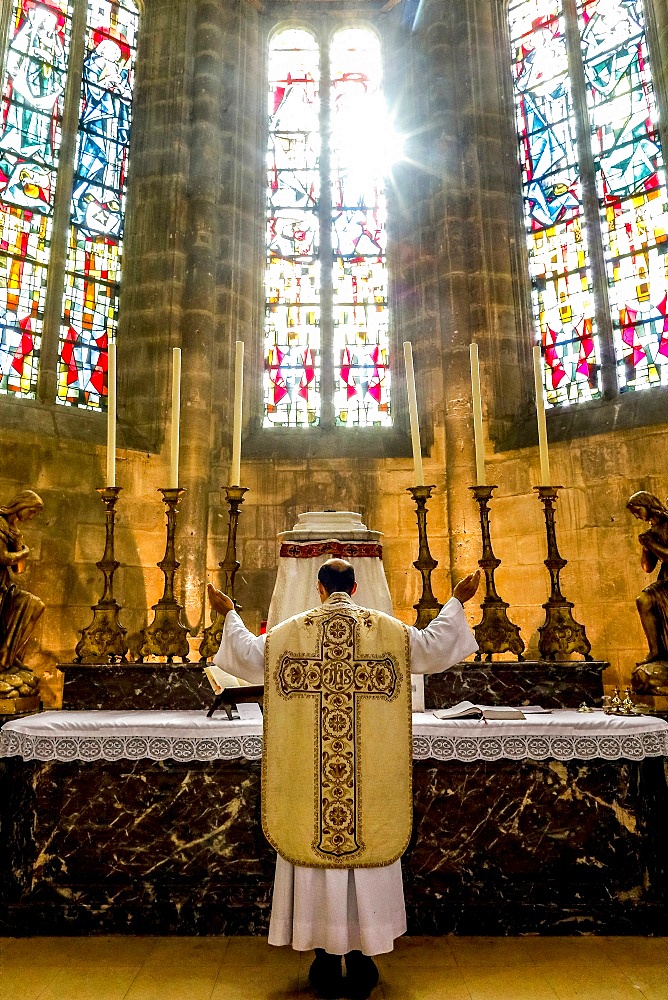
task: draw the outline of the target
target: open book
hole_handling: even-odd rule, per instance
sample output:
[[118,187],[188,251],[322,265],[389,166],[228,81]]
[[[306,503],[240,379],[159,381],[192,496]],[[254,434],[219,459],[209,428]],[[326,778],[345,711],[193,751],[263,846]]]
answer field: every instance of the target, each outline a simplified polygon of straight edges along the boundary
[[204,672],[213,690],[216,695],[221,694],[224,689],[230,686],[230,676],[214,664],[210,664],[204,667]]
[[490,720],[518,720],[525,719],[525,713],[520,709],[515,707],[499,706],[483,706],[474,704],[469,701],[463,701],[447,709],[434,710],[433,714],[436,718],[445,719],[472,718]]

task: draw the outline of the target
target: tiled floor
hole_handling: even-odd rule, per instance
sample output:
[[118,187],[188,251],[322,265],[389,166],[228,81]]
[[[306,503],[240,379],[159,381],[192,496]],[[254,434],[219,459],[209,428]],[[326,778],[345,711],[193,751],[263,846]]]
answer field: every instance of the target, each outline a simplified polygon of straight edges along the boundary
[[[0,939],[0,1000],[286,1000],[312,997],[305,979],[313,956],[270,947],[261,938],[123,937]],[[608,1000],[668,1000],[668,939],[616,937],[510,938],[415,937],[399,939],[394,953],[378,958],[382,981],[372,995],[373,1000]]]

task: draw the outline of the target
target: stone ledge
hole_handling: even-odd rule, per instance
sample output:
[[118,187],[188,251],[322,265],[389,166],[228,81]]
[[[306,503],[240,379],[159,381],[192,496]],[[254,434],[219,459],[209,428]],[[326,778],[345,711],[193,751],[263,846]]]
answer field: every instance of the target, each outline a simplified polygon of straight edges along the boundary
[[[596,400],[565,407],[551,407],[546,414],[549,440],[553,443],[640,427],[665,425],[668,421],[668,411],[665,387],[657,387],[639,392],[626,392],[608,400]],[[496,452],[503,452],[536,446],[538,442],[535,410],[532,405],[527,412],[519,415],[506,433],[492,434]]]
[[[95,446],[106,445],[106,412],[94,412],[82,408],[43,403],[31,399],[4,397],[0,396],[0,422],[5,433],[12,431],[34,434],[50,442],[62,439],[87,442]],[[117,426],[117,448],[156,453],[156,446],[137,429],[119,420]]]

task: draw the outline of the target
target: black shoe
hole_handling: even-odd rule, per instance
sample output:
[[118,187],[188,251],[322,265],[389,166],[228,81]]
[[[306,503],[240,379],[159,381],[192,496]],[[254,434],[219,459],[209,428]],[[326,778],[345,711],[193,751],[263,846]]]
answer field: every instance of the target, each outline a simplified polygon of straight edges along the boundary
[[379,980],[379,971],[372,958],[366,956],[360,951],[353,951],[345,955],[346,970],[345,989],[345,996],[351,1000],[367,1000]]
[[311,985],[322,1000],[335,1000],[343,996],[344,986],[341,964],[341,956],[329,954],[325,950],[317,948],[314,952],[316,956],[309,970],[308,978]]

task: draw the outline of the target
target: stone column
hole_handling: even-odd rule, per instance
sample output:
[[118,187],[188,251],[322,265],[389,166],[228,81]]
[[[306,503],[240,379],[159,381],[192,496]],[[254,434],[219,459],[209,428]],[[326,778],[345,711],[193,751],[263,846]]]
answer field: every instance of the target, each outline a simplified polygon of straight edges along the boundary
[[211,410],[214,369],[213,363],[216,326],[217,266],[218,233],[220,225],[220,195],[224,180],[221,175],[222,131],[222,110],[229,97],[226,93],[222,54],[230,44],[223,0],[196,0],[192,12],[192,59],[193,63],[189,169],[187,186],[188,208],[186,231],[186,267],[181,326],[182,368],[180,482],[188,490],[183,499],[179,528],[180,590],[189,623],[194,627],[201,615],[206,575],[206,550],[211,453]]
[[[131,155],[126,259],[129,265],[123,279],[119,341],[120,446],[127,426],[149,452],[160,452],[160,469],[154,477],[166,485],[169,454],[171,347],[182,347],[180,484],[185,487],[177,531],[177,554],[182,566],[177,578],[178,597],[193,628],[201,619],[206,562],[209,505],[227,479],[232,413],[234,339],[247,339],[247,373],[256,359],[248,356],[257,313],[252,306],[261,277],[252,248],[259,242],[257,184],[249,183],[248,164],[261,176],[261,155],[256,138],[263,107],[253,96],[261,79],[262,54],[258,41],[258,11],[244,0],[152,0],[142,20]],[[158,501],[145,481],[140,481],[126,501],[135,528]]]
[[429,64],[433,186],[436,271],[439,283],[445,433],[451,568],[454,578],[473,568],[480,552],[477,514],[466,487],[475,483],[474,441],[472,424],[469,346],[474,338],[480,346],[486,437],[493,421],[517,412],[523,392],[518,374],[521,357],[528,361],[530,344],[522,351],[525,304],[518,294],[514,256],[517,239],[514,196],[517,165],[507,122],[512,122],[512,104],[508,104],[504,83],[510,55],[496,6],[485,0],[456,0],[452,3],[427,6],[421,28]]
[[[428,505],[428,533],[431,553],[439,565],[432,578],[434,595],[443,602],[449,595],[449,565],[446,484],[448,473],[444,444],[443,350],[440,315],[440,295],[433,192],[433,175],[440,151],[434,148],[434,133],[430,116],[429,89],[435,84],[422,30],[413,31],[414,9],[398,4],[379,21],[383,30],[384,90],[394,128],[403,138],[403,157],[393,165],[388,190],[388,253],[390,273],[391,315],[394,348],[392,394],[393,418],[408,438],[408,420],[402,340],[412,342],[416,377],[425,481],[436,486]],[[400,522],[406,518],[401,545],[391,544],[388,554],[390,576],[395,607],[414,604],[420,596],[419,574],[410,565],[418,555],[415,508],[405,489],[414,483],[408,442],[405,458],[391,478],[380,475],[375,491],[385,495],[391,482]]]
[[[392,326],[395,333],[393,373],[397,378],[392,385],[394,416],[408,432],[407,403],[403,389],[405,381],[402,341],[411,340],[419,387],[418,400],[422,446],[442,467],[443,454],[434,449],[435,428],[442,425],[443,403],[441,388],[441,344],[439,314],[439,292],[435,252],[432,189],[433,151],[427,92],[432,85],[429,60],[424,51],[423,37],[412,33],[410,20],[406,21],[402,10],[398,7],[391,12],[391,21],[384,34],[384,73],[386,97],[396,131],[404,137],[404,158],[393,166],[388,192],[388,248],[391,277],[391,304]],[[442,476],[427,472],[427,482],[442,486]]]
[[241,485],[251,487],[241,511],[237,541],[237,556],[243,566],[236,579],[235,594],[247,614],[264,603],[258,595],[255,573],[258,564],[252,550],[256,540],[257,480],[249,471],[247,430],[260,425],[262,408],[264,248],[265,188],[265,141],[266,101],[264,33],[257,6],[247,1],[224,0],[228,42],[220,55],[226,97],[220,112],[222,134],[219,227],[216,237],[218,263],[217,280],[217,329],[214,359],[217,373],[212,402],[209,556],[209,571],[213,579],[222,584],[217,565],[224,555],[229,511],[220,494],[220,486],[229,483],[232,444],[235,340],[245,343],[242,458]]
[[[189,0],[152,0],[141,17],[131,140],[123,272],[118,337],[119,393],[119,444],[122,448],[124,428],[133,428],[149,453],[162,451],[168,438],[170,366],[170,346],[178,346],[186,262],[187,186],[189,155],[190,67],[188,53],[190,30]],[[156,475],[167,486],[168,455],[164,451],[164,470]],[[143,484],[138,484],[133,490],[135,497]]]
[[473,474],[473,451],[468,437],[471,427],[466,376],[468,345],[471,335],[469,272],[477,251],[477,235],[467,222],[467,185],[475,182],[463,163],[466,147],[459,121],[468,103],[468,40],[466,36],[466,4],[427,4],[419,26],[425,53],[425,74],[429,82],[429,170],[431,179],[430,206],[433,231],[432,235],[431,296],[437,307],[436,317],[430,320],[438,335],[442,358],[439,374],[440,387],[440,417],[444,430],[446,492],[444,500],[447,515],[450,570],[455,574],[458,562],[467,565],[474,560],[474,551],[462,553],[462,545],[466,543],[467,505],[470,501],[465,489]]

